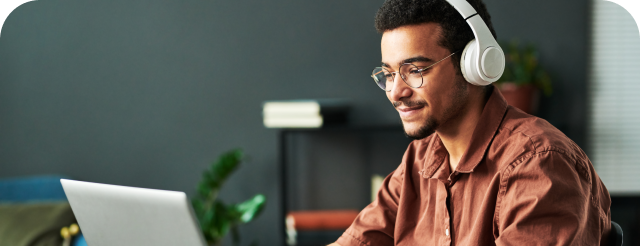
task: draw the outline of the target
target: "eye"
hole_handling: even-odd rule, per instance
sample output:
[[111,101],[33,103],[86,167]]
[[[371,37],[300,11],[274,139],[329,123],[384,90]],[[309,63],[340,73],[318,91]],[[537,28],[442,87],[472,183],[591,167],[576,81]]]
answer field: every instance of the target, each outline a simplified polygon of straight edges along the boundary
[[421,70],[416,67],[414,67],[410,69],[409,72],[410,75],[419,75],[422,73],[420,72],[424,72],[427,70]]
[[383,73],[384,77],[388,80],[393,80],[393,74],[391,72],[384,70]]

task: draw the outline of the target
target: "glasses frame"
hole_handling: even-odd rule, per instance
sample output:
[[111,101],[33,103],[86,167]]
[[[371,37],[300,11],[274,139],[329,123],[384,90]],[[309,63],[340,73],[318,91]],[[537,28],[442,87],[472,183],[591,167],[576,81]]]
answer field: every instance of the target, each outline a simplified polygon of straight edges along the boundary
[[[416,89],[422,87],[424,84],[424,77],[422,74],[423,71],[428,69],[432,67],[450,57],[457,53],[458,51],[452,53],[446,57],[426,67],[416,70],[420,73],[421,77],[421,82],[419,86],[415,87],[414,87],[410,85],[402,74],[400,74],[401,68],[406,65],[410,65],[416,67],[419,67],[411,63],[402,63],[398,69],[398,72],[389,72],[392,76],[394,82],[396,74],[399,74],[402,80],[410,87]],[[371,76],[378,87],[387,92],[391,91],[391,89],[387,90],[381,87],[376,75],[382,72],[389,69],[387,69],[383,67],[376,67],[372,72]],[[381,71],[377,73],[372,73],[377,69],[381,69]]]

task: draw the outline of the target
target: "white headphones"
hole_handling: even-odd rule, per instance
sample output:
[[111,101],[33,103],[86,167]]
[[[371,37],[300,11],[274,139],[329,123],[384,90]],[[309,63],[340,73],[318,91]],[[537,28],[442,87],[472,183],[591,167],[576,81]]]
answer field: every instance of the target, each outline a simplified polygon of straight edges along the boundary
[[446,0],[450,4],[458,11],[467,22],[473,31],[475,38],[467,44],[462,54],[460,62],[462,73],[465,79],[472,84],[481,86],[488,85],[498,80],[503,74],[505,66],[505,57],[501,48],[485,23],[472,6],[465,0]]

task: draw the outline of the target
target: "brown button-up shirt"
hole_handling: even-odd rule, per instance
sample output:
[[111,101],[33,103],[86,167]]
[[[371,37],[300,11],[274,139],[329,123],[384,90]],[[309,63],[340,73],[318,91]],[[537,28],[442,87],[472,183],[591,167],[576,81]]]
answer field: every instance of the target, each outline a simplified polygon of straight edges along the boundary
[[604,245],[611,230],[610,196],[585,153],[571,140],[545,120],[527,114],[507,104],[498,90],[494,90],[483,111],[481,118],[474,131],[470,146],[453,172],[449,169],[448,153],[437,134],[433,134],[425,139],[413,141],[408,148],[399,167],[385,179],[375,201],[362,210],[353,223],[337,241],[341,246],[358,245],[573,245]]

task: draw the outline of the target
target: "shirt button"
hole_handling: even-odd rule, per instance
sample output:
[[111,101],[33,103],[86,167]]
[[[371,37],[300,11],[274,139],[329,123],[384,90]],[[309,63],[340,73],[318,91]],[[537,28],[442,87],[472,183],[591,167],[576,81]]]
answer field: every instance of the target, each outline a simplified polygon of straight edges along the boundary
[[449,230],[447,229],[446,228],[445,232],[448,237],[449,235]]

